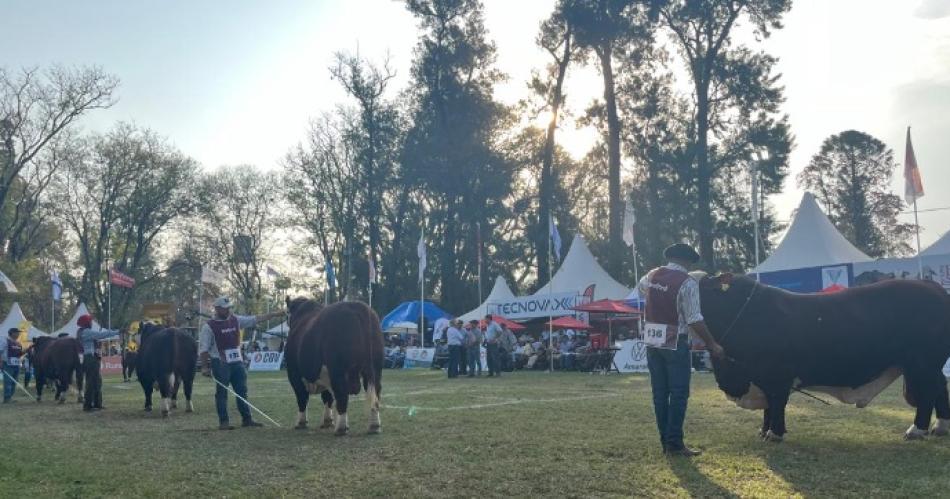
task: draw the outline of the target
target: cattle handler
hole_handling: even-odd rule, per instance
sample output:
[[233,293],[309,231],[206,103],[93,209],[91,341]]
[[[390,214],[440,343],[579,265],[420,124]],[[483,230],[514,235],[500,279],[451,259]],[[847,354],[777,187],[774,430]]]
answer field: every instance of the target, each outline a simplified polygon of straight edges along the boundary
[[242,418],[242,427],[259,427],[263,425],[253,420],[247,402],[247,376],[241,352],[241,344],[240,330],[255,327],[258,322],[284,316],[282,311],[260,316],[239,316],[231,313],[233,305],[229,297],[223,295],[214,301],[215,317],[209,320],[202,326],[199,337],[199,355],[202,365],[202,374],[209,377],[213,375],[218,382],[215,394],[215,403],[218,415],[220,430],[233,430],[234,426],[230,425],[227,404],[228,393],[225,387],[230,385],[236,394],[245,400],[236,399],[237,408]]
[[119,335],[120,330],[101,329],[97,331],[92,330],[93,322],[92,315],[84,314],[77,319],[78,332],[76,336],[82,348],[83,360],[82,366],[84,374],[85,392],[83,410],[88,412],[94,410],[103,410],[102,399],[102,381],[100,369],[101,356],[98,350],[98,341],[114,337]]
[[679,243],[664,249],[664,256],[669,263],[651,271],[639,282],[638,293],[646,300],[643,339],[647,346],[647,356],[656,420],[664,454],[689,457],[699,455],[701,451],[688,448],[684,443],[683,426],[687,407],[691,372],[689,331],[699,336],[713,357],[722,358],[724,354],[723,349],[713,337],[705,325],[700,307],[700,295],[698,282],[688,274],[688,268],[701,260],[698,254],[690,245]]

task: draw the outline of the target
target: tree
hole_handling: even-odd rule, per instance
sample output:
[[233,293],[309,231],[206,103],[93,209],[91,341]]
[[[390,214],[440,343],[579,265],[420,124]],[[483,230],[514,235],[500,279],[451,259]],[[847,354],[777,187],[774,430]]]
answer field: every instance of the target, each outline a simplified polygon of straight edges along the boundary
[[798,177],[799,186],[814,191],[838,230],[857,247],[870,256],[877,258],[888,256],[905,256],[912,253],[912,248],[907,242],[914,232],[914,225],[898,222],[897,218],[904,205],[900,197],[890,192],[890,181],[898,165],[894,162],[893,152],[882,142],[874,137],[860,131],[849,130],[827,137],[818,152]]
[[204,223],[198,228],[197,237],[207,249],[212,263],[224,269],[230,283],[237,292],[244,308],[250,310],[256,309],[261,299],[264,264],[270,250],[279,211],[279,180],[276,175],[260,171],[248,165],[232,167],[222,167],[213,172],[203,175],[200,181],[198,215]]
[[544,76],[534,74],[530,86],[537,95],[543,97],[545,106],[551,116],[547,126],[541,160],[542,165],[538,187],[538,215],[536,225],[532,231],[535,241],[534,246],[537,259],[538,285],[545,283],[550,279],[549,270],[550,243],[549,230],[549,221],[552,215],[551,206],[554,199],[554,191],[558,181],[555,175],[554,163],[555,155],[555,135],[558,125],[559,116],[565,96],[563,90],[564,82],[570,62],[577,56],[577,49],[573,41],[573,28],[564,16],[562,0],[556,7],[554,12],[542,23],[536,43],[551,56],[552,62],[548,64]]
[[167,270],[158,266],[154,244],[157,237],[176,219],[192,212],[194,204],[190,189],[196,182],[197,164],[172,147],[167,141],[151,131],[120,123],[107,135],[97,135],[69,144],[62,153],[70,158],[58,177],[53,188],[59,204],[59,212],[78,248],[78,260],[81,270],[78,291],[80,301],[91,303],[101,315],[108,305],[105,271],[110,266],[136,279],[136,288],[128,290],[115,288],[112,299],[112,312],[119,322],[124,320],[137,291],[151,283]]
[[749,160],[752,149],[765,148],[769,150],[769,161],[761,165],[763,177],[762,188],[765,193],[775,193],[780,189],[791,141],[785,117],[774,119],[783,97],[776,78],[770,74],[776,59],[764,53],[755,53],[745,48],[733,46],[733,31],[740,18],[748,19],[757,37],[768,37],[773,29],[781,28],[781,17],[791,6],[791,0],[713,0],[702,2],[691,0],[672,0],[660,10],[664,24],[669,30],[688,71],[692,90],[692,113],[696,120],[689,135],[695,138],[692,151],[695,186],[695,223],[702,259],[708,269],[716,269],[716,182],[724,177],[732,179],[739,178],[734,167]]
[[[6,207],[11,195],[16,198],[18,215],[36,207],[39,197],[48,184],[54,171],[48,168],[61,166],[56,162],[47,162],[46,169],[37,167],[33,163],[52,141],[65,131],[79,118],[91,110],[111,107],[116,102],[112,95],[119,82],[116,78],[95,67],[71,69],[56,66],[42,73],[36,68],[24,69],[15,75],[4,68],[0,68],[0,146],[4,152],[0,169],[0,207]],[[0,223],[0,240],[5,248],[12,232],[24,230],[24,216],[15,216]],[[24,255],[16,254],[14,259]]]
[[625,251],[622,237],[623,227],[624,199],[621,193],[621,135],[622,125],[617,105],[617,93],[614,66],[615,58],[626,56],[625,52],[630,44],[649,42],[652,36],[652,19],[656,12],[658,0],[567,0],[564,4],[564,16],[571,25],[575,27],[577,44],[595,54],[603,80],[603,96],[602,111],[606,122],[605,139],[607,157],[608,203],[608,225],[607,270],[614,275],[620,275]]
[[407,8],[420,22],[421,35],[412,69],[411,100],[411,126],[407,132],[400,160],[402,175],[424,199],[425,217],[417,222],[417,226],[424,225],[436,252],[430,252],[430,265],[438,270],[438,283],[428,288],[440,293],[443,301],[461,309],[478,301],[472,280],[477,274],[476,224],[481,224],[483,239],[494,240],[494,231],[505,213],[504,201],[510,197],[515,168],[500,151],[512,121],[511,111],[494,100],[492,87],[504,77],[494,67],[496,48],[487,38],[481,2],[474,0],[407,0]]

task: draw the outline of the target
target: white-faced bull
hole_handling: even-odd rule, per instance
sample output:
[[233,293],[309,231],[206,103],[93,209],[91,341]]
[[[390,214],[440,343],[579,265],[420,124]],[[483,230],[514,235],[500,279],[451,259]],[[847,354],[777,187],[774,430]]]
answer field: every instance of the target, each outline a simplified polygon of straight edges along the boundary
[[197,359],[197,345],[194,339],[184,332],[175,328],[168,328],[144,322],[140,328],[140,345],[136,366],[136,373],[145,395],[144,411],[152,411],[152,393],[156,384],[162,397],[161,408],[162,415],[167,417],[171,409],[177,407],[177,394],[180,386],[183,387],[186,400],[186,412],[193,412],[192,389],[196,371]]
[[[722,390],[742,408],[764,410],[761,437],[780,442],[786,432],[785,409],[792,389],[801,389],[826,393],[845,403],[863,408],[903,373],[905,400],[917,410],[914,423],[904,435],[909,439],[921,439],[928,433],[946,435],[950,426],[950,399],[942,369],[950,353],[950,297],[936,283],[904,280],[886,281],[831,294],[796,294],[761,284],[749,278],[725,275],[700,279],[702,313],[711,332],[725,349],[727,360],[713,362],[716,381]],[[937,423],[930,428],[932,412],[937,416]]]
[[349,429],[347,418],[349,395],[358,395],[362,383],[369,407],[369,433],[378,433],[381,427],[379,415],[383,359],[383,338],[378,317],[372,309],[360,302],[341,302],[324,307],[314,300],[299,298],[287,301],[290,330],[285,352],[288,379],[296,396],[299,411],[296,429],[307,428],[307,407],[310,395],[320,393],[324,404],[323,429],[335,424],[336,435],[345,435]]

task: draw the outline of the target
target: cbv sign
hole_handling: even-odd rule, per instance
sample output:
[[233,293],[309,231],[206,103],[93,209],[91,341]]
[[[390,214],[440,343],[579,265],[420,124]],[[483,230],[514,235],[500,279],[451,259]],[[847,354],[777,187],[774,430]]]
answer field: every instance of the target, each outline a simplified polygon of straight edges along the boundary
[[501,302],[487,303],[487,309],[489,313],[502,316],[508,319],[524,319],[542,317],[557,317],[576,314],[572,308],[578,304],[579,295],[573,292],[557,293],[546,295],[516,298]]

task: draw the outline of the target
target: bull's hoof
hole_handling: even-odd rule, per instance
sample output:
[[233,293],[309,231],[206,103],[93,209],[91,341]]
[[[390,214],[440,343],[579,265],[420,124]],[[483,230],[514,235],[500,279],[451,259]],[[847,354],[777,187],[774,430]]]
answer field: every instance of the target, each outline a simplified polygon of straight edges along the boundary
[[367,433],[371,435],[378,434],[381,432],[381,426],[379,425],[370,425],[368,429]]
[[762,436],[763,441],[775,443],[781,443],[784,439],[784,435],[779,435],[769,430]]
[[904,433],[903,439],[906,441],[920,441],[924,440],[928,432],[927,430],[920,429],[913,425]]
[[937,420],[930,430],[930,434],[934,436],[947,436],[950,432],[950,420],[937,419]]
[[335,432],[335,436],[345,436],[349,433],[349,429],[348,427],[344,427],[344,428],[337,429]]
[[322,429],[327,429],[332,427],[334,422],[330,419],[325,419],[319,428]]
[[305,422],[301,422],[294,426],[294,429],[297,430],[304,430],[308,429],[308,424]]

